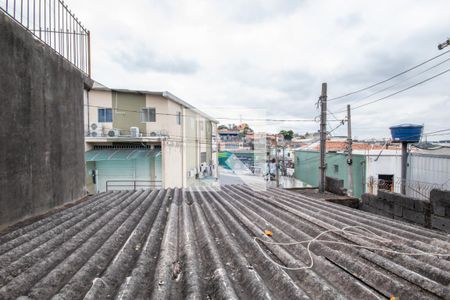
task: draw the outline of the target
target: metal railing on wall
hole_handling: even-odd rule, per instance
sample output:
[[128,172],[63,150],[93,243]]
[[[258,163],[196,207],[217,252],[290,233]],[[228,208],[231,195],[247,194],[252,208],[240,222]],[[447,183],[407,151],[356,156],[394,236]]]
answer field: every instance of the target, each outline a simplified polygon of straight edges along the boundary
[[4,12],[10,17],[29,31],[39,40],[49,46],[57,53],[66,59],[77,68],[90,77],[91,76],[90,33],[81,23],[62,0],[0,0],[0,10]]
[[385,190],[393,192],[400,193],[402,184],[404,184],[405,188],[406,195],[411,197],[420,199],[429,200],[430,198],[430,194],[433,189],[438,189],[443,190],[445,184],[441,184],[424,182],[411,180],[403,180],[400,178],[395,179],[397,180],[391,181],[381,179],[377,180],[372,179],[367,182],[367,192],[373,194],[377,194],[377,190]]
[[135,190],[152,189],[160,189],[162,186],[162,181],[153,180],[110,180],[106,181],[106,191],[119,190],[132,190],[137,191]]

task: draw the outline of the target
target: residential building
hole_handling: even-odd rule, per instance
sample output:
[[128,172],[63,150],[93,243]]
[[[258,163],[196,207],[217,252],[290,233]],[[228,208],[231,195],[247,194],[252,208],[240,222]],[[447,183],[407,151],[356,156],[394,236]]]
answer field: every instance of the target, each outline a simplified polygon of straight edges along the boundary
[[[395,178],[400,178],[401,156],[401,151],[397,145],[388,146],[388,150],[384,145],[354,142],[353,147],[352,172],[353,172],[353,195],[359,197],[365,192],[369,190],[376,190],[378,182],[384,180],[393,183]],[[296,150],[295,157],[295,168],[294,177],[304,182],[313,186],[318,186],[319,182],[319,171],[320,153],[319,151],[320,143],[316,142]],[[326,176],[333,177],[344,180],[344,187],[349,189],[348,180],[348,167],[346,149],[347,145],[344,139],[327,140],[327,146],[326,164],[327,162]]]
[[116,89],[111,89],[96,82],[93,88],[85,97],[85,127],[86,135],[85,139],[87,182],[87,188],[92,193],[107,190],[107,183],[113,186],[126,185],[165,187],[186,187],[195,185],[200,177],[200,168],[202,164],[210,166],[217,173],[217,148],[216,143],[217,121],[169,92],[162,92]]
[[[384,145],[355,142],[353,146],[353,158],[352,162],[353,178],[353,195],[359,197],[366,192],[376,194],[379,188],[399,193],[401,189],[401,150],[397,144]],[[446,189],[450,188],[450,148],[444,147],[433,150],[425,150],[412,147],[408,156],[408,165],[406,182],[406,195],[422,198],[427,198],[432,188]],[[318,186],[319,176],[319,143],[315,143],[297,150],[295,154],[295,171],[294,176],[301,181],[314,186]],[[344,187],[349,189],[348,180],[348,170],[346,145],[344,141],[327,141],[327,153],[326,158],[327,168],[326,175],[344,180]]]

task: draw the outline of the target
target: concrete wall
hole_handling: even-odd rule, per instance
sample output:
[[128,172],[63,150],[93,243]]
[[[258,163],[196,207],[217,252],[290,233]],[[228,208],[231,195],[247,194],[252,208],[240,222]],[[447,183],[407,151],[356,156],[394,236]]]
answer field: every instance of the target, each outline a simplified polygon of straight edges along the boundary
[[439,229],[450,233],[450,191],[433,190],[430,194],[430,200],[425,200],[413,198],[396,193],[379,190],[378,195],[366,194],[362,195],[361,200],[360,209],[387,217],[421,225],[428,228]]
[[0,196],[0,226],[13,223],[27,217],[45,212],[54,207],[83,197],[85,193],[84,189],[85,179],[83,136],[83,99],[84,79],[81,73],[47,46],[38,41],[29,33],[0,11]]

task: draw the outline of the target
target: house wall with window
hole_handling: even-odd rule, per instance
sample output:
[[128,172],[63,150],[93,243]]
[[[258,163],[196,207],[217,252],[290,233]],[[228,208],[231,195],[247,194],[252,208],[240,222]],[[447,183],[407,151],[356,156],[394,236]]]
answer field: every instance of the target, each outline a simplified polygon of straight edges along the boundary
[[[113,128],[113,122],[99,122],[99,109],[104,108],[112,108],[112,91],[101,91],[91,90],[89,93],[89,108],[87,112],[89,114],[89,118],[85,118],[85,125],[84,127],[86,131],[91,129],[88,127],[93,123],[99,124],[106,130]],[[85,106],[87,106],[87,97],[85,97]]]
[[[316,151],[304,151],[300,150],[295,152],[295,168],[294,177],[310,185],[315,186],[319,186],[319,175],[320,153]],[[348,189],[348,171],[347,158],[344,153],[326,153],[326,160],[327,165],[326,174],[328,176],[344,180],[344,187]],[[365,187],[365,157],[362,155],[353,155],[353,162],[352,166],[354,186],[354,190],[353,192],[354,196],[359,197],[364,193]]]
[[141,121],[141,116],[140,112],[142,108],[146,107],[146,99],[145,95],[117,92],[112,92],[113,123],[113,127],[119,129],[121,134],[125,135],[130,134],[130,127],[138,127],[140,132],[145,133],[147,132],[147,128],[146,123]]
[[[91,150],[94,145],[135,142],[150,143],[161,148],[160,170],[164,187],[176,187],[191,186],[197,184],[199,168],[202,160],[208,163],[212,161],[217,167],[217,153],[213,156],[212,145],[212,133],[217,131],[217,124],[202,113],[176,97],[168,93],[120,90],[111,90],[104,87],[92,91],[89,95],[90,106],[89,115],[90,123],[97,123],[104,128],[102,135],[98,138],[87,135],[86,140],[86,150]],[[103,109],[112,109],[112,122],[99,123],[105,114]],[[136,138],[130,137],[130,127],[138,127],[142,136]],[[111,138],[107,135],[108,131],[113,128],[119,130],[119,136]],[[86,183],[92,186],[92,181]]]
[[181,125],[177,124],[177,120],[176,113],[182,110],[182,106],[169,100],[165,98],[160,96],[150,95],[146,95],[146,103],[145,107],[150,108],[154,108],[156,113],[155,118],[155,122],[146,122],[146,129],[147,133],[153,132],[171,136],[176,137],[181,137]]

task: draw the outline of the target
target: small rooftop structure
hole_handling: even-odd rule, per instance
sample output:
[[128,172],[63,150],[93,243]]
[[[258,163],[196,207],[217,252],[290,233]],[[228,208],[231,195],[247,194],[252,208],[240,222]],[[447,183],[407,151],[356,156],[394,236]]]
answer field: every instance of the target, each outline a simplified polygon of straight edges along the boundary
[[[398,253],[450,253],[450,236],[441,232],[427,229],[283,190],[252,191],[248,186],[235,185],[216,190],[183,190],[177,189],[111,192],[100,194],[76,205],[31,223],[16,227],[0,236],[0,299],[11,299],[24,296],[34,299],[103,299],[107,298],[128,299],[328,299],[383,299],[394,297],[401,299],[449,299],[450,263],[448,257],[407,255]],[[276,245],[269,242],[288,242],[309,241],[321,235],[308,249],[306,242],[294,245]],[[359,235],[344,234],[346,229]],[[384,249],[391,252],[380,251],[372,248]]]

